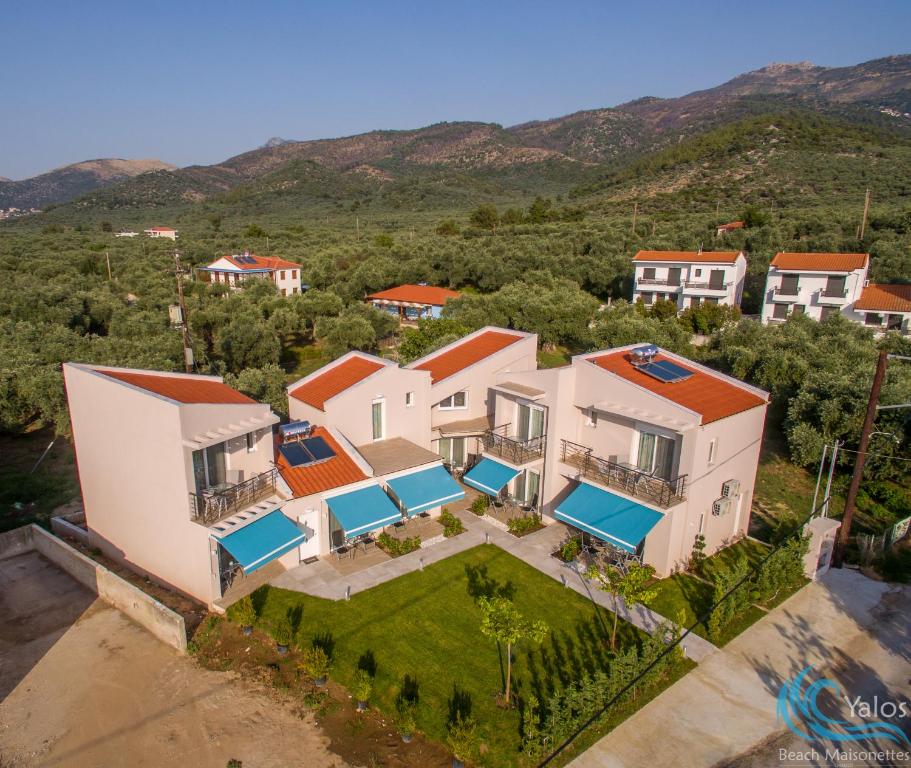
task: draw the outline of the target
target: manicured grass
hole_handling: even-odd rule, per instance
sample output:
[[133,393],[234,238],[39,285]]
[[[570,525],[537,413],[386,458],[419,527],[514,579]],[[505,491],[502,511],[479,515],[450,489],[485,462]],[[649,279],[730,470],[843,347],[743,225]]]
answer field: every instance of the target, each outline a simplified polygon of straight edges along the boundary
[[539,368],[552,368],[566,365],[570,363],[571,354],[567,348],[558,345],[551,351],[539,350],[537,354],[537,359]]
[[[445,741],[449,714],[458,706],[469,709],[477,722],[485,766],[517,765],[520,742],[520,718],[518,709],[504,710],[496,704],[503,685],[505,651],[480,633],[480,612],[475,603],[477,595],[507,592],[527,618],[545,621],[551,632],[539,648],[522,643],[514,650],[514,690],[520,697],[535,693],[544,702],[552,692],[587,673],[607,667],[610,657],[606,646],[612,615],[492,544],[480,546],[352,597],[349,602],[332,602],[277,588],[264,588],[253,596],[261,611],[260,625],[266,627],[279,616],[300,610],[300,622],[296,637],[299,645],[309,646],[316,637],[326,634],[332,647],[332,678],[349,688],[359,663],[377,666],[372,704],[391,714],[406,674],[417,681],[419,694],[418,727],[434,740]],[[621,622],[619,633],[621,647],[641,640],[641,634],[632,626]]]
[[309,374],[331,361],[332,359],[319,344],[296,339],[283,347],[281,363],[287,374],[287,381],[292,382]]

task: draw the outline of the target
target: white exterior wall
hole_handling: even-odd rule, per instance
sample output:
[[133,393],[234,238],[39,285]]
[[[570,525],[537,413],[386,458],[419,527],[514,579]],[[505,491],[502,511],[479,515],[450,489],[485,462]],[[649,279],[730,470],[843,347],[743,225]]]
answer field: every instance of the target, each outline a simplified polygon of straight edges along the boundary
[[290,296],[301,292],[301,272],[298,266],[293,268],[279,268],[272,271],[272,278],[280,294]]
[[[676,301],[680,312],[690,306],[694,298],[704,299],[716,299],[720,305],[739,306],[741,301],[746,273],[746,260],[742,252],[733,263],[724,262],[716,263],[667,261],[634,262],[635,270],[632,301],[636,302],[646,294],[651,294],[653,304],[656,294],[665,294],[667,298]],[[669,275],[670,269],[680,268],[680,285],[675,287],[664,284],[651,284],[645,281],[645,269],[655,269],[654,280],[666,281]],[[720,290],[711,289],[699,284],[708,283],[713,270],[719,270],[724,273],[723,280],[724,288]]]
[[[272,415],[267,405],[181,405],[83,368],[66,363],[64,372],[80,481],[91,543],[110,557],[207,604],[221,596],[213,592],[208,527],[191,521],[189,495],[194,490],[191,449],[184,446],[184,440],[205,431],[226,427],[244,417]],[[246,468],[251,474],[268,470],[271,458],[271,427],[261,427],[256,452],[247,454],[244,442],[226,457],[227,468]]]
[[[773,316],[775,304],[782,303],[787,305],[789,316],[797,305],[804,307],[804,314],[817,321],[822,320],[823,306],[830,306],[852,319],[863,323],[863,315],[853,311],[853,306],[860,297],[866,281],[867,272],[865,268],[857,269],[849,273],[789,270],[781,270],[770,265],[765,288],[761,319],[764,324],[776,320]],[[846,296],[843,300],[836,297],[825,297],[821,294],[825,290],[829,274],[836,276],[846,276]],[[784,296],[776,294],[782,283],[783,275],[798,275],[798,292],[796,296]]]

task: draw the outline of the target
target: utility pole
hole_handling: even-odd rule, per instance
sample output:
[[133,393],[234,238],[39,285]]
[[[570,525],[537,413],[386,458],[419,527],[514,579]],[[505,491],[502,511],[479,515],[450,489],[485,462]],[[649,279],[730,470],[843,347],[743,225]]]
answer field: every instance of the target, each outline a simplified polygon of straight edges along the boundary
[[638,202],[634,202],[634,206],[631,231],[634,236],[636,233],[636,229],[638,209]]
[[360,217],[356,216],[356,234],[358,241],[360,236],[359,233],[359,218]]
[[856,499],[859,489],[874,420],[876,415],[878,402],[887,367],[888,355],[887,351],[880,351],[876,369],[871,388],[866,415],[863,423],[854,470],[847,494],[841,528],[833,559],[834,567],[842,567],[844,556],[850,533]]
[[181,326],[183,341],[185,370],[188,374],[193,372],[193,353],[190,340],[187,311],[183,292],[182,279],[183,272],[181,267],[179,251],[175,250],[174,254],[176,282],[177,282],[178,301],[181,313]]
[[109,252],[106,251],[105,253],[107,269],[108,279],[109,283],[112,280],[111,267],[110,265]]
[[828,517],[829,507],[831,496],[831,491],[836,463],[839,450],[843,443],[836,439],[833,448],[826,487],[824,504],[822,512],[823,517]]
[[871,191],[868,187],[866,191],[862,221],[858,239],[862,240],[864,236],[871,200]]

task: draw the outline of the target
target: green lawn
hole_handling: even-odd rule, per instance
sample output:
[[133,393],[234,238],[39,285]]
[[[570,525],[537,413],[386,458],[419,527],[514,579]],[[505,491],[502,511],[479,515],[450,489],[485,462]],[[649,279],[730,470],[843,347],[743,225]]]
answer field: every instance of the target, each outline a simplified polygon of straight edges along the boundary
[[[267,586],[253,596],[260,609],[262,626],[289,611],[301,610],[297,642],[306,647],[318,636],[328,632],[333,649],[333,679],[349,687],[359,662],[376,663],[374,704],[389,714],[406,675],[416,679],[419,692],[418,726],[434,740],[445,741],[447,721],[454,707],[468,708],[477,722],[486,766],[516,765],[520,743],[518,709],[505,710],[496,705],[497,694],[502,690],[504,655],[494,642],[481,635],[475,596],[505,591],[528,618],[543,620],[552,629],[541,647],[520,646],[514,650],[514,690],[522,696],[534,692],[543,702],[551,692],[590,671],[605,667],[609,660],[606,647],[611,615],[572,591],[493,545],[482,545],[352,597],[349,602],[333,602]],[[620,644],[636,642],[642,637],[633,626],[620,622]]]
[[305,341],[299,338],[295,338],[285,344],[282,351],[281,364],[287,375],[287,381],[292,382],[311,373],[332,360],[331,356],[317,343]]
[[539,368],[549,368],[560,367],[569,364],[572,353],[565,347],[557,345],[553,350],[546,351],[542,349],[537,352],[537,360]]
[[[713,592],[713,587],[704,581],[686,573],[677,573],[656,583],[658,595],[648,606],[665,617],[675,621],[683,620],[686,627],[690,626],[711,607]],[[749,539],[744,539],[706,559],[702,569],[705,579],[710,580],[719,568],[731,566],[735,561],[745,557],[754,566],[771,550],[761,544]],[[732,621],[717,644],[723,645],[763,616],[765,611],[752,605],[745,613]],[[693,630],[697,634],[708,639],[707,627],[700,623]],[[766,608],[770,608],[786,599],[792,592],[781,595]]]

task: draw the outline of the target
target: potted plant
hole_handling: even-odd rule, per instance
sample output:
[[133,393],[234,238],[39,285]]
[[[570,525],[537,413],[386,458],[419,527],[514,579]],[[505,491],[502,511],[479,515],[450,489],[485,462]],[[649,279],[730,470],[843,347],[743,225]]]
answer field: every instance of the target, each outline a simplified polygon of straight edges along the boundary
[[474,752],[476,739],[476,725],[473,719],[469,717],[463,718],[459,712],[454,721],[450,723],[447,742],[453,755],[452,762],[453,768],[464,768],[465,763],[470,760]]
[[236,622],[241,626],[243,634],[247,636],[251,635],[253,631],[253,625],[256,619],[256,613],[251,596],[247,595],[240,600],[234,607],[233,612]]
[[416,729],[415,709],[416,709],[414,702],[400,697],[396,704],[396,726],[401,738],[404,743],[410,743],[413,737],[413,734]]
[[373,686],[373,679],[367,670],[362,669],[358,669],[355,674],[353,686],[353,693],[357,703],[357,708],[358,712],[366,711]]
[[326,684],[329,670],[331,664],[328,656],[322,647],[315,645],[304,651],[303,659],[300,665],[301,669],[312,678],[316,686],[321,687]]
[[290,621],[288,617],[284,616],[274,621],[272,625],[272,635],[277,647],[277,652],[281,655],[287,654],[292,640],[292,629]]

